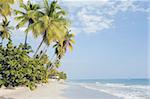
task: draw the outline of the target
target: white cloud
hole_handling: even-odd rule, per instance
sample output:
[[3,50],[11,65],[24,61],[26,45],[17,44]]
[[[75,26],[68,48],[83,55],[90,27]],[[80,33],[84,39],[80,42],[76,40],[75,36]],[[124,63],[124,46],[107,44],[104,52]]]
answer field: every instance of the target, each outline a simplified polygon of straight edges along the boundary
[[124,1],[110,1],[106,0],[102,1],[102,0],[89,1],[89,0],[85,2],[84,0],[83,1],[77,0],[79,1],[72,0],[68,0],[65,2],[61,2],[60,4],[68,10],[70,16],[69,16],[72,21],[72,29],[76,31],[74,32],[85,33],[94,33],[99,32],[106,29],[112,28],[114,24],[114,17],[119,13],[130,11],[135,12],[140,11],[138,12],[142,12],[149,13],[150,12],[150,8],[147,6],[144,5],[148,3],[148,1],[142,2],[126,0]]
[[[142,1],[138,1],[124,0],[120,1],[104,0],[62,0],[58,3],[61,5],[67,10],[68,10],[69,14],[69,18],[71,19],[72,23],[72,31],[74,31],[76,33],[95,33],[99,32],[98,33],[104,30],[109,29],[115,27],[114,25],[115,22],[114,17],[119,13],[130,11],[135,12],[141,12],[150,13],[150,9],[148,5],[148,3],[150,3],[148,0]],[[39,3],[42,0],[30,0],[33,2]],[[27,2],[29,0],[24,0],[24,2]],[[52,0],[48,0],[50,1]]]
[[79,18],[79,22],[80,20],[81,24],[84,24],[83,30],[84,32],[87,31],[89,33],[93,33],[97,31],[100,31],[104,29],[107,29],[112,26],[112,22],[115,21],[111,19],[107,19],[103,16],[97,16],[99,15],[95,16],[97,15],[88,14],[88,12],[84,9],[80,11],[77,15]]

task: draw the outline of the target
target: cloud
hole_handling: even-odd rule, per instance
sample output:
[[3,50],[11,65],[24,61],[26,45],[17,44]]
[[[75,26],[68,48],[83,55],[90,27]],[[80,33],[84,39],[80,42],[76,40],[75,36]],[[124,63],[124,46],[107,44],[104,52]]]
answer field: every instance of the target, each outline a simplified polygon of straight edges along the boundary
[[78,21],[80,21],[80,22],[83,27],[83,32],[88,31],[87,33],[95,33],[96,31],[100,31],[104,29],[107,29],[112,26],[112,24],[114,20],[112,19],[107,18],[104,16],[93,13],[94,10],[97,10],[94,8],[92,12],[88,11],[88,8],[83,8],[82,10],[77,13]]
[[[104,30],[106,30],[115,27],[115,16],[119,13],[123,13],[129,11],[135,12],[139,12],[150,13],[150,9],[148,4],[150,3],[148,0],[142,1],[136,1],[126,0],[120,1],[102,0],[65,0],[61,0],[59,3],[61,6],[67,10],[69,14],[68,18],[70,18],[72,22],[72,24],[71,29],[76,33],[85,33],[89,34],[94,33],[98,33]],[[43,1],[41,0],[30,0],[35,3],[37,3]],[[29,0],[24,0],[24,2],[27,2]],[[48,1],[53,1],[51,0],[50,0]]]
[[70,20],[71,18],[72,23],[72,27],[73,31],[80,33],[89,33],[87,34],[93,33],[97,33],[107,29],[109,29],[113,27],[115,19],[115,16],[119,13],[123,13],[128,11],[137,12],[141,12],[148,13],[150,12],[150,8],[148,6],[148,1],[132,1],[128,0],[122,1],[113,1],[103,0],[105,1],[98,0],[93,1],[83,0],[84,1],[78,0],[77,1],[71,0],[65,0],[60,3],[67,11],[68,9],[69,15]]

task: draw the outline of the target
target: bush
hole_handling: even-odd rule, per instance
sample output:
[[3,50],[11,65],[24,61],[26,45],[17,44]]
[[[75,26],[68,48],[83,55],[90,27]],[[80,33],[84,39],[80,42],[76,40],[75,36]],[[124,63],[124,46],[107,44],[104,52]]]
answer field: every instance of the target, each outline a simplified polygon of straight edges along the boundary
[[0,87],[4,86],[7,87],[25,86],[29,87],[32,91],[36,87],[38,83],[44,83],[48,82],[48,71],[46,67],[45,68],[46,62],[42,59],[29,57],[29,53],[32,52],[31,47],[29,46],[25,49],[23,44],[21,44],[17,47],[12,44],[11,40],[10,40],[7,45],[8,46],[4,47],[1,44],[0,47]]
[[67,77],[66,73],[62,72],[60,72],[59,75],[59,81],[61,79],[66,80],[67,78]]

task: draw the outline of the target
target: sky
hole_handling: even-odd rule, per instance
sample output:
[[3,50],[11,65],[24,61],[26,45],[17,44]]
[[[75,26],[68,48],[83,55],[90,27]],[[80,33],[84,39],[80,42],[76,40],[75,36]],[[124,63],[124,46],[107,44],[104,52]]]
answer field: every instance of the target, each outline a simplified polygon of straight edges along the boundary
[[[148,3],[150,3],[149,1],[133,1],[128,0],[120,1],[116,1],[102,0],[104,1],[96,0],[91,1],[85,0],[62,0],[58,2],[68,13],[68,17],[72,22],[71,28],[72,32],[76,34],[75,38],[76,44],[75,43],[73,53],[67,52],[65,57],[63,59],[61,70],[65,71],[68,75],[68,79],[108,79],[125,78],[129,79],[134,78],[150,78],[149,74],[150,70],[148,56],[148,49],[150,48],[148,45],[149,22],[150,20],[150,9]],[[20,41],[24,41],[24,33],[21,34],[22,30],[16,30],[17,35],[14,35],[14,43],[16,44],[20,42]],[[40,41],[40,38],[35,40],[32,36],[30,36],[28,41],[35,49]],[[34,2],[39,3],[38,0],[34,0]],[[51,54],[50,50],[47,54]]]

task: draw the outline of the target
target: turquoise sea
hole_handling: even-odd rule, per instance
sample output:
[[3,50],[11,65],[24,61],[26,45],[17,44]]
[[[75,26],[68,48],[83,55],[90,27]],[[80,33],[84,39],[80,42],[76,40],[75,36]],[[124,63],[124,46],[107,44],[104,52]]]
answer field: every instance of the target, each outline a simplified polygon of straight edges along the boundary
[[95,91],[104,92],[111,95],[118,97],[121,99],[150,99],[150,80],[148,79],[80,79],[76,80],[69,80],[68,83],[72,85],[78,85],[91,90]]

